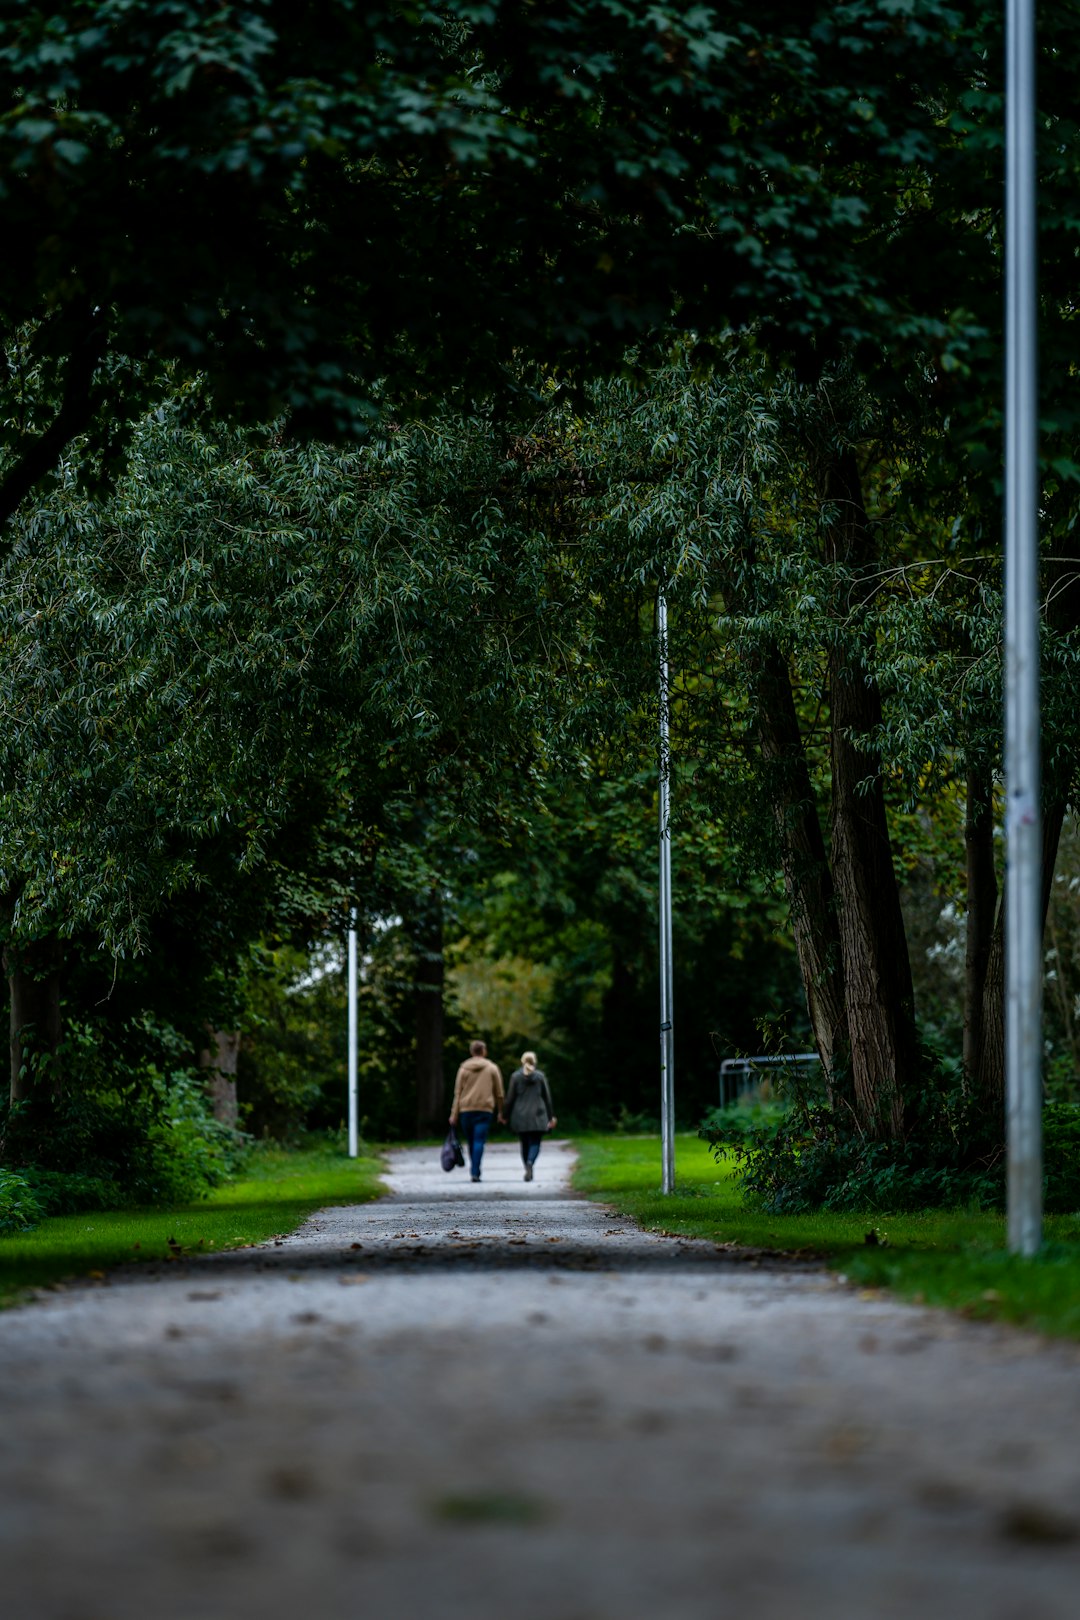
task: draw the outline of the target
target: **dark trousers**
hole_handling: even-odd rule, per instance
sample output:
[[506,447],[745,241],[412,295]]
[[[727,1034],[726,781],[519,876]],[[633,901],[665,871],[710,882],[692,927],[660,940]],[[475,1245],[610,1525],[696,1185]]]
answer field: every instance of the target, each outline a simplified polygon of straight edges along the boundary
[[462,1111],[459,1117],[459,1125],[461,1134],[468,1146],[471,1175],[475,1178],[480,1178],[482,1157],[494,1116],[491,1111]]
[[523,1163],[527,1166],[534,1165],[538,1157],[544,1133],[539,1131],[519,1132],[521,1156]]

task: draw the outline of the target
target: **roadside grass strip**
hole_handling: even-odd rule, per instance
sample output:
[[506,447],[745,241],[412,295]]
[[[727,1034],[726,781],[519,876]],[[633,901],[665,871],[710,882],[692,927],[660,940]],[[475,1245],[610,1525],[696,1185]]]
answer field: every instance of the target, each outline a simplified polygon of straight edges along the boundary
[[1080,1214],[1046,1217],[1043,1250],[1032,1260],[1006,1253],[1004,1218],[998,1214],[954,1208],[906,1213],[818,1213],[803,1215],[771,1215],[745,1206],[729,1160],[716,1163],[708,1146],[693,1135],[678,1135],[676,1142],[676,1192],[670,1196],[660,1194],[660,1137],[582,1136],[573,1138],[579,1157],[573,1184],[590,1197],[610,1205],[647,1230],[754,1249],[818,1256],[852,1283],[864,1288],[886,1288],[913,1302],[955,1309],[968,1317],[1006,1321],[1052,1335],[1080,1338]]
[[323,1146],[293,1151],[258,1148],[239,1177],[213,1190],[205,1200],[172,1209],[143,1208],[47,1217],[30,1231],[0,1236],[0,1306],[17,1301],[27,1290],[87,1277],[99,1279],[109,1270],[121,1264],[177,1261],[188,1255],[238,1248],[290,1233],[320,1207],[371,1201],[382,1193],[380,1156],[372,1149],[363,1149],[357,1160],[349,1160],[338,1147]]

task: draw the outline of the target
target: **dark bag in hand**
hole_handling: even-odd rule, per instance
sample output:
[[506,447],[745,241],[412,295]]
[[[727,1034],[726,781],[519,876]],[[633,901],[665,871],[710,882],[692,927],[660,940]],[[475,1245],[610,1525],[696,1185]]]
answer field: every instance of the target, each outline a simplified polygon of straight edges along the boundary
[[443,1170],[447,1172],[464,1165],[464,1155],[458,1141],[454,1127],[452,1125],[444,1141],[440,1156],[440,1160]]

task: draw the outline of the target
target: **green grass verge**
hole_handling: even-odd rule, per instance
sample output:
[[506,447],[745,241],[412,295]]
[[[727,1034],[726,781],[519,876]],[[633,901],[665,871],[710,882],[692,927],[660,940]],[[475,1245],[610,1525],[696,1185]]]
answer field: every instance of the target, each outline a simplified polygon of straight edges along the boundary
[[144,1209],[48,1217],[29,1232],[0,1236],[0,1306],[11,1303],[30,1288],[103,1271],[125,1263],[167,1260],[176,1253],[201,1253],[240,1247],[295,1230],[314,1210],[333,1204],[365,1202],[380,1196],[380,1158],[367,1148],[357,1160],[349,1160],[338,1147],[328,1145],[293,1151],[258,1148],[241,1175],[213,1191],[205,1200],[170,1210]]
[[[706,1144],[691,1135],[676,1140],[676,1193],[668,1197],[660,1194],[660,1150],[658,1137],[579,1136],[573,1140],[580,1156],[574,1182],[580,1190],[611,1205],[646,1229],[776,1251],[817,1253],[852,1281],[866,1287],[886,1287],[913,1301],[952,1308],[974,1317],[1005,1320],[1050,1334],[1080,1338],[1080,1215],[1047,1217],[1044,1250],[1033,1260],[1023,1260],[1005,1253],[1002,1216],[961,1210],[937,1210],[906,1214],[854,1214],[770,1215],[744,1207],[729,1161],[717,1164]],[[871,1231],[878,1243],[866,1243]]]

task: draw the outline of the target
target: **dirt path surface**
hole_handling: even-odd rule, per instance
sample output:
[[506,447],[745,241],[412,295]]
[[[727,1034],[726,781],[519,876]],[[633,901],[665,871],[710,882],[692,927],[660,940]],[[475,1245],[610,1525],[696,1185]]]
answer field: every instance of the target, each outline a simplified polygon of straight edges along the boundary
[[546,1143],[535,1184],[523,1185],[515,1148],[489,1146],[482,1184],[443,1174],[431,1149],[393,1155],[390,1197],[378,1204],[322,1212],[285,1243],[75,1287],[0,1316],[0,1609],[7,1620],[650,1620],[766,1617],[781,1620],[1073,1620],[1080,1612],[1080,1357],[1075,1349],[858,1294],[821,1271],[737,1259],[708,1245],[651,1237],[568,1193],[569,1150]]

